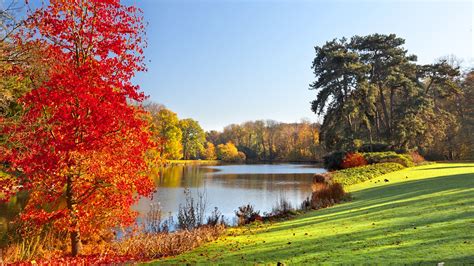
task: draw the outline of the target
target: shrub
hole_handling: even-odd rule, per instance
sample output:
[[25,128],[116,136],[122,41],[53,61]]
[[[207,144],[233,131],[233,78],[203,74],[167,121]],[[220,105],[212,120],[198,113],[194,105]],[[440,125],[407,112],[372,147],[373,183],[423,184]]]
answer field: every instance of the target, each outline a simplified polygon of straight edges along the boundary
[[263,219],[260,215],[260,211],[254,211],[254,207],[252,205],[248,204],[246,205],[240,206],[238,211],[235,212],[236,215],[238,219],[238,223],[239,225],[243,225],[251,223],[257,221],[262,221]]
[[421,164],[425,162],[425,158],[419,154],[419,153],[415,151],[416,152],[412,152],[409,154],[413,163],[417,165]]
[[203,243],[212,241],[216,239],[224,232],[225,228],[222,224],[215,226],[202,226],[191,231],[186,230],[169,233],[164,232],[151,234],[142,233],[125,237],[120,241],[113,243],[111,248],[110,253],[129,257],[140,260],[148,260],[155,259],[167,256],[172,256],[177,255],[195,248]]
[[329,170],[336,170],[341,169],[341,165],[345,157],[346,153],[347,152],[341,151],[337,151],[323,157],[324,163],[325,168]]
[[400,170],[404,168],[404,166],[398,163],[381,163],[377,164],[369,165],[364,166],[346,169],[341,170],[332,172],[330,174],[332,178],[333,182],[339,183],[345,186],[360,183],[380,176],[388,173]]
[[213,226],[221,225],[225,225],[224,215],[219,211],[217,207],[215,207],[213,211],[209,217],[207,218],[206,225]]
[[162,210],[160,204],[151,204],[150,210],[147,213],[144,222],[144,227],[145,232],[152,233],[169,232],[174,223],[173,218],[174,217],[170,216],[166,220],[162,221]]
[[311,199],[312,198],[308,197],[304,200],[303,201],[300,206],[300,209],[305,211],[313,209],[312,208],[311,203]]
[[350,168],[356,167],[363,166],[368,164],[367,161],[361,153],[347,153],[345,156],[345,157],[341,164],[341,168],[345,169]]
[[313,190],[310,203],[312,209],[318,209],[328,207],[340,202],[343,198],[345,194],[344,190],[341,184],[337,183],[330,184],[322,183],[314,183],[312,187]]
[[425,158],[430,161],[440,161],[447,160],[447,157],[441,153],[433,151],[431,151],[424,154],[424,158]]
[[315,174],[313,177],[313,183],[330,183],[331,181],[331,175],[327,173],[323,173],[325,174]]
[[385,152],[390,150],[390,146],[388,144],[382,143],[374,143],[372,144],[365,144],[361,146],[358,150],[360,151],[358,152]]
[[185,195],[185,205],[179,205],[178,214],[178,228],[184,230],[191,230],[199,227],[203,225],[206,206],[205,194],[201,193],[198,193],[197,201],[194,200],[189,189],[185,189],[184,193]]
[[363,153],[364,158],[366,159],[369,164],[386,163],[397,163],[402,165],[405,167],[410,167],[414,166],[414,164],[410,156],[406,154],[398,154],[394,152],[373,152],[369,153]]
[[272,208],[272,212],[264,217],[267,218],[282,218],[289,217],[295,214],[296,214],[295,210],[291,204],[286,198],[282,197],[280,197],[277,202]]

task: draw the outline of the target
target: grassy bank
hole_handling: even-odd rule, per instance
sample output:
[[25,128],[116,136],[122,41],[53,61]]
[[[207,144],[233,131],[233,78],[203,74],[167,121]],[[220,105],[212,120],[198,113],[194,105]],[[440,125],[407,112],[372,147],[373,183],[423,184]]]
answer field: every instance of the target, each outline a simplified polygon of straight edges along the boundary
[[410,168],[388,174],[370,181],[348,187],[354,197],[353,201],[322,210],[310,212],[292,220],[271,225],[267,224],[231,229],[228,235],[214,242],[200,247],[191,252],[175,257],[158,261],[154,263],[219,263],[234,264],[275,263],[279,262],[288,263],[372,263],[376,262],[391,263],[436,263],[440,262],[453,263],[466,263],[474,261],[474,169],[474,163],[443,163]]

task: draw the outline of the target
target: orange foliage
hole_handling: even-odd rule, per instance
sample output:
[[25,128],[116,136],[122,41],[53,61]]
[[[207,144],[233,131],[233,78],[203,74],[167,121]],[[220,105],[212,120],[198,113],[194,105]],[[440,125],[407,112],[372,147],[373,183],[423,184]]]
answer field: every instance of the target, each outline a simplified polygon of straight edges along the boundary
[[425,158],[422,156],[417,152],[411,152],[410,154],[411,160],[412,158],[413,163],[418,164],[425,162]]
[[343,198],[345,194],[344,190],[341,184],[337,183],[330,184],[324,183],[313,183],[312,187],[313,191],[311,198],[311,207],[314,209],[318,209],[328,207],[340,202]]
[[369,164],[362,154],[358,153],[347,153],[341,165],[342,168],[344,169],[362,166]]

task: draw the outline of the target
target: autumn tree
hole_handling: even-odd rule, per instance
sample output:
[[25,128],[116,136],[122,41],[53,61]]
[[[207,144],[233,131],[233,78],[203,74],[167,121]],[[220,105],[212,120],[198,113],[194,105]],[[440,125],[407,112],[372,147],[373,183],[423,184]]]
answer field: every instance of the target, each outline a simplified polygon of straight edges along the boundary
[[229,142],[225,144],[219,144],[217,147],[217,158],[220,160],[227,162],[240,162],[245,161],[245,154],[241,152],[239,152],[237,148],[232,142]]
[[461,128],[459,136],[460,148],[460,153],[461,151],[463,156],[460,158],[474,159],[474,99],[474,70],[472,70],[466,74],[465,78],[462,83],[463,97],[461,106],[462,106],[461,113],[462,111],[461,122]]
[[206,146],[204,150],[203,149],[203,154],[204,159],[209,160],[216,160],[217,158],[215,146],[214,144],[210,142],[206,142]]
[[25,111],[18,123],[5,126],[2,133],[10,140],[2,159],[8,162],[11,169],[22,173],[18,181],[29,194],[29,200],[21,215],[22,220],[32,226],[49,224],[57,230],[69,232],[72,256],[80,254],[81,236],[96,233],[102,229],[132,224],[135,220],[135,213],[129,208],[142,195],[149,195],[154,188],[146,173],[147,169],[144,156],[148,149],[153,147],[142,109],[128,102],[142,102],[144,95],[130,82],[135,72],[144,70],[142,51],[144,28],[140,12],[136,7],[122,5],[119,0],[100,1],[64,0],[51,0],[48,5],[30,13],[28,21],[30,39],[24,42],[35,42],[48,49],[48,56],[52,54],[57,59],[48,70],[48,80],[19,99]]
[[179,120],[177,114],[168,109],[163,106],[156,104],[151,103],[146,105],[146,110],[149,111],[152,117],[153,128],[152,129],[153,134],[158,137],[164,141],[162,159],[168,159],[177,160],[183,157],[182,149],[183,151],[182,142],[182,132],[179,126]]
[[181,130],[182,134],[183,159],[187,160],[192,159],[197,159],[204,148],[205,138],[205,134],[198,122],[192,119],[184,119],[179,121],[179,126]]
[[26,22],[18,19],[15,11],[23,10],[21,6],[16,0],[5,1],[4,6],[0,6],[0,117],[8,117],[16,115],[20,112],[21,106],[17,103],[17,99],[24,95],[33,88],[39,86],[46,78],[46,73],[48,66],[55,59],[47,55],[48,51],[45,46],[41,46],[36,42],[31,42],[25,43],[21,42],[23,35],[20,33],[24,30]]

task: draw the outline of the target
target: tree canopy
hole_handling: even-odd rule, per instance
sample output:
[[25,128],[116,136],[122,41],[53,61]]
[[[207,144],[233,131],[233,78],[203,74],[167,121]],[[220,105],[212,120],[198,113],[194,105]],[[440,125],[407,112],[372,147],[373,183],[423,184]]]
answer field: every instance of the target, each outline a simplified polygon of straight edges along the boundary
[[151,114],[152,118],[152,129],[153,135],[163,141],[163,154],[160,156],[164,159],[168,159],[177,160],[183,158],[182,132],[180,127],[179,120],[177,114],[168,109],[161,105],[152,103],[145,106],[145,109]]
[[317,97],[312,103],[312,110],[324,118],[321,128],[321,137],[327,149],[354,148],[355,143],[360,142],[368,143],[381,142],[387,143],[395,149],[412,149],[427,150],[435,144],[435,140],[446,139],[448,129],[453,127],[459,121],[452,107],[462,92],[459,84],[460,72],[458,68],[451,65],[445,60],[429,65],[420,65],[416,63],[416,56],[412,55],[403,47],[405,40],[395,35],[374,34],[366,36],[354,36],[349,40],[345,38],[332,40],[321,46],[315,47],[316,54],[312,66],[316,79],[309,88],[317,91]]
[[183,119],[179,121],[179,126],[182,132],[183,159],[187,160],[192,159],[198,159],[203,150],[205,142],[206,142],[204,130],[200,126],[198,122],[192,119],[188,118],[189,119]]

